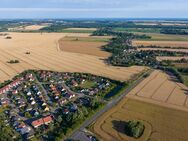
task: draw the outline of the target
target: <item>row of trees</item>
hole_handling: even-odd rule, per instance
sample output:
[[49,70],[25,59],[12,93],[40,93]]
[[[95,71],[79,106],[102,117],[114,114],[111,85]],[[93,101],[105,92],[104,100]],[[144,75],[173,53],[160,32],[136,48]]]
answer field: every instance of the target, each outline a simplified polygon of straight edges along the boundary
[[131,38],[129,37],[136,39],[151,39],[151,36],[146,35],[144,34],[140,35],[131,33],[123,32],[117,32],[113,31],[113,28],[99,28],[98,30],[94,31],[92,35],[95,36],[117,36],[124,37],[122,36],[126,37],[125,36],[128,38]]
[[160,33],[165,34],[171,34],[184,35],[188,35],[188,31],[181,29],[167,28],[163,28],[165,29],[161,29],[160,32]]

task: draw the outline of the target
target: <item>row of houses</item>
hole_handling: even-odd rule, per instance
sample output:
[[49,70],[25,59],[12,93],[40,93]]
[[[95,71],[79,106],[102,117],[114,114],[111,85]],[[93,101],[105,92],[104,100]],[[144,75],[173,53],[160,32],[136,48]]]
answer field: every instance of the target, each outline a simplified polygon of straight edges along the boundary
[[5,86],[0,89],[0,94],[6,93],[11,90],[11,89],[20,85],[23,79],[24,78],[19,78],[15,80],[9,84]]
[[45,117],[32,121],[31,125],[35,128],[37,128],[43,125],[47,125],[51,123],[52,121],[53,123],[53,117],[50,115]]

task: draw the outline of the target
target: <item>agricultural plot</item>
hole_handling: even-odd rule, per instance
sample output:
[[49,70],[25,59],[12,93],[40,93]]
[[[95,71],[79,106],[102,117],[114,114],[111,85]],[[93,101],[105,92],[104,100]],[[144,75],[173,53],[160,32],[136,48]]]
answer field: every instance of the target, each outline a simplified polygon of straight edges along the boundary
[[147,46],[151,46],[151,45],[156,46],[167,47],[165,46],[176,47],[187,47],[188,49],[188,42],[180,41],[182,42],[176,41],[144,41],[134,40],[133,43],[134,46],[142,46],[140,45]]
[[67,33],[91,33],[97,30],[96,28],[65,28],[67,29],[63,29],[62,32]]
[[61,50],[64,51],[76,53],[86,54],[95,56],[102,57],[106,58],[110,56],[110,53],[107,52],[102,50],[102,46],[106,45],[108,40],[108,38],[98,37],[89,37],[85,38],[77,37],[65,37],[59,41],[60,47]]
[[149,41],[174,41],[172,42],[176,41],[187,42],[188,40],[188,35],[172,35],[168,34],[167,36],[167,34],[153,33],[138,32],[133,32],[136,34],[144,34],[152,37],[150,38],[152,39],[146,39]]
[[[5,80],[10,79],[17,74],[22,72],[24,70],[30,69],[47,70],[69,72],[82,72],[94,74],[107,77],[113,79],[118,80],[125,81],[133,77],[134,75],[139,73],[145,69],[145,67],[139,67],[135,66],[126,68],[109,66],[104,62],[103,58],[97,56],[84,54],[61,51],[59,47],[58,41],[64,37],[68,36],[71,37],[89,37],[89,34],[77,33],[11,33],[10,31],[9,35],[12,39],[7,39],[3,36],[0,37],[0,51],[1,61],[0,59],[2,77],[0,77],[0,82]],[[13,64],[9,64],[6,62],[11,60],[19,60],[21,63]],[[31,54],[26,54],[27,51]]]
[[[154,141],[179,141],[177,140],[185,141],[188,137],[187,130],[188,132],[188,118],[187,120],[188,113],[183,111],[180,111],[148,103],[128,98],[124,98],[120,103],[104,114],[90,127],[91,131],[95,133],[102,141],[147,141],[145,140]],[[140,121],[144,124],[145,128],[143,135],[139,138],[137,139],[130,137],[126,135],[124,130],[125,123],[129,121],[130,120],[136,120]]]
[[187,92],[188,88],[184,85],[181,83],[176,82],[176,79],[172,76],[158,70],[156,70],[148,77],[134,89],[129,93],[128,97],[133,98],[147,102],[153,103],[180,110],[188,111],[188,103],[187,99],[188,97]]
[[178,52],[183,52],[187,53],[188,51],[188,49],[173,49],[169,48],[171,49],[167,48],[138,48],[139,52],[141,50],[147,51],[148,50],[158,51],[156,50],[165,51]]
[[7,29],[10,31],[36,31],[48,26],[48,24],[44,24],[42,25],[35,25],[21,26]]
[[167,60],[171,60],[174,61],[184,59],[188,60],[188,57],[184,56],[186,57],[176,57],[172,56],[174,57],[166,56],[162,56],[155,58],[159,61]]

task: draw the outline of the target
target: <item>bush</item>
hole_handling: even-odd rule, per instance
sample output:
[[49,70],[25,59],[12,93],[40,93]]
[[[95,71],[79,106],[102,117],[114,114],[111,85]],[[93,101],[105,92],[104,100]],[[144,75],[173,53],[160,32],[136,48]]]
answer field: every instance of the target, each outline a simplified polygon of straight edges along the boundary
[[140,121],[128,121],[126,125],[125,126],[125,133],[129,136],[136,138],[138,138],[143,134],[145,127]]
[[8,63],[12,64],[19,63],[19,60],[12,60],[8,61]]

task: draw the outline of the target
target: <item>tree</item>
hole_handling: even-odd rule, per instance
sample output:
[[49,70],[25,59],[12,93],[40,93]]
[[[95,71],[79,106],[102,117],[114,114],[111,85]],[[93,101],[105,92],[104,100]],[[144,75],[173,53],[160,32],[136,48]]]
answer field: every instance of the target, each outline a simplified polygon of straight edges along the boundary
[[60,123],[64,120],[62,118],[59,114],[57,121]]

